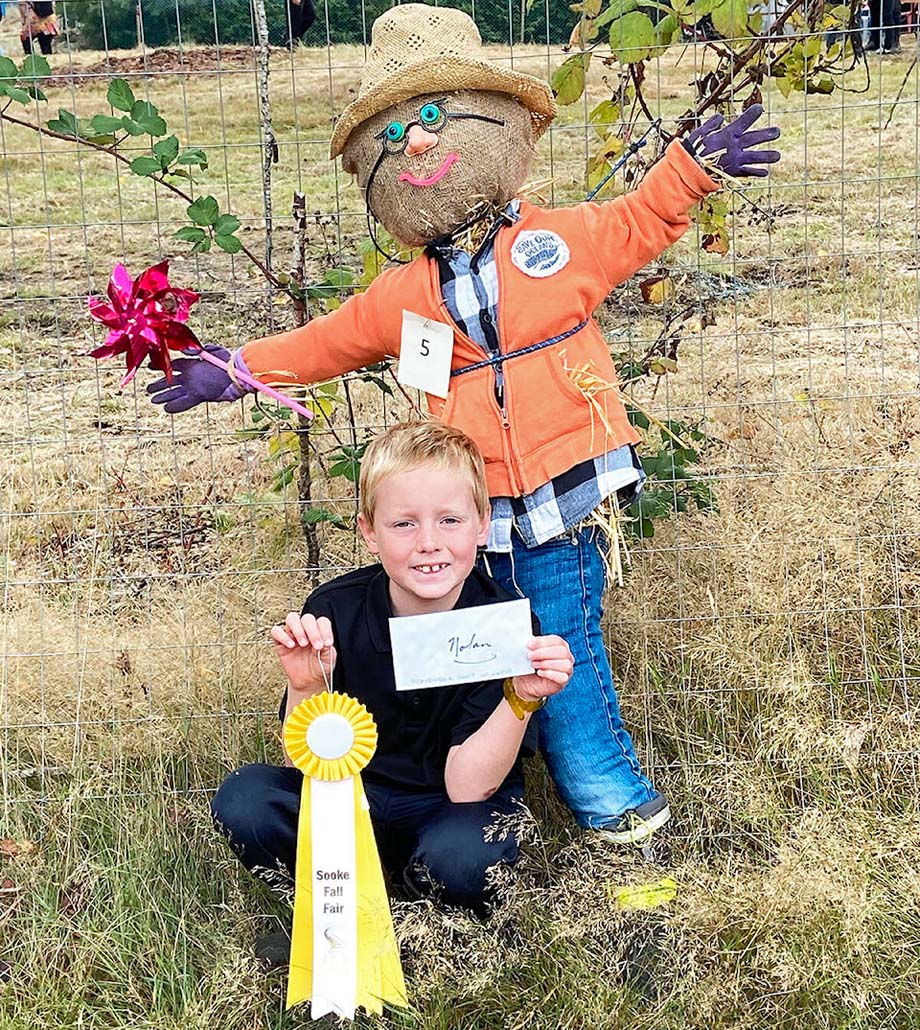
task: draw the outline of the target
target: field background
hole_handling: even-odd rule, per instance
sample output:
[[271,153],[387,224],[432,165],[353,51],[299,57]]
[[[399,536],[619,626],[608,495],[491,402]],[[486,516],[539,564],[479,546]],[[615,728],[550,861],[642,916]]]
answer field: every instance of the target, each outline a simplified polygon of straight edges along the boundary
[[[657,868],[576,831],[536,762],[530,770],[537,825],[510,903],[487,924],[402,903],[395,910],[413,1009],[359,1026],[439,1028],[920,1028],[920,814],[917,801],[920,752],[920,249],[917,211],[920,84],[912,35],[898,58],[873,56],[830,98],[763,90],[771,119],[782,127],[784,160],[766,186],[745,193],[777,216],[772,226],[739,199],[731,252],[721,261],[700,252],[693,232],[667,255],[681,302],[705,301],[713,317],[681,342],[678,372],[636,387],[636,400],[658,417],[698,421],[709,437],[699,470],[717,494],[718,511],[677,516],[631,550],[625,585],[607,596],[609,644],[627,725],[675,813],[671,861]],[[266,641],[267,627],[302,600],[310,586],[365,561],[351,531],[322,527],[319,565],[308,565],[293,485],[275,494],[268,441],[238,435],[250,422],[246,404],[166,417],[143,394],[150,372],[119,394],[120,368],[84,356],[102,338],[85,313],[85,295],[103,289],[116,259],[135,272],[169,255],[175,283],[203,291],[192,322],[204,338],[233,345],[291,324],[292,312],[239,255],[189,255],[171,234],[184,219],[184,204],[98,155],[0,122],[0,294],[2,665],[0,676],[0,960],[0,1028],[258,1029],[306,1026],[304,1014],[282,1014],[283,979],[256,970],[251,941],[283,919],[283,908],[242,875],[209,824],[206,799],[225,773],[247,759],[279,760],[275,712],[281,683]],[[109,74],[127,75],[137,95],[153,99],[184,143],[207,148],[212,164],[198,185],[243,219],[242,239],[259,255],[264,247],[255,62],[251,48],[185,48],[179,54],[58,52],[50,105],[103,112]],[[291,190],[307,192],[310,277],[333,265],[359,270],[364,224],[358,190],[326,157],[332,118],[352,97],[364,58],[360,46],[273,50],[270,82],[279,160],[273,171],[276,269],[289,263]],[[318,471],[339,444],[359,443],[406,411],[370,385],[353,381],[354,429],[343,406],[316,430],[316,502],[352,519],[355,499]],[[583,198],[588,108],[608,94],[594,69],[587,103],[565,111],[543,144],[534,172],[548,204]],[[643,354],[669,312],[643,304],[635,282],[620,288],[598,314],[615,351]],[[702,51],[691,44],[650,65],[646,94],[666,120],[687,107]],[[617,904],[618,890],[668,875],[679,884],[674,901],[644,912]],[[491,47],[492,57],[546,78],[562,57],[555,47]],[[15,56],[14,14],[0,25],[0,45]]]

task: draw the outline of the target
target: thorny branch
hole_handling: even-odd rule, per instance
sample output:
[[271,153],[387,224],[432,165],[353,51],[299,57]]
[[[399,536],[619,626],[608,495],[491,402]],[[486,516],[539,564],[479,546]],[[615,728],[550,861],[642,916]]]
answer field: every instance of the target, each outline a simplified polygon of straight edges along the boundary
[[[130,167],[131,161],[119,152],[115,146],[95,143],[82,137],[76,138],[13,116],[4,110],[0,112],[1,119],[31,130],[41,135],[72,143],[76,140],[80,144],[105,154]],[[269,282],[272,286],[289,293],[286,288],[267,267],[241,240],[241,250]],[[194,198],[166,178],[165,173],[148,177],[189,204],[193,203]]]

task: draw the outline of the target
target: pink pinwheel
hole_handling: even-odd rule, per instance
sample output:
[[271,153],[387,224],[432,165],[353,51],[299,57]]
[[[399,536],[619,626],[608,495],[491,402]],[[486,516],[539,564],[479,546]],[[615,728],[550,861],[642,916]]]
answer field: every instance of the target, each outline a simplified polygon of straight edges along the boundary
[[200,347],[197,337],[186,325],[191,306],[200,299],[196,292],[170,286],[168,279],[169,261],[164,261],[145,270],[136,280],[132,280],[126,268],[120,264],[115,265],[107,290],[110,305],[97,297],[88,298],[89,312],[93,318],[109,327],[110,331],[103,345],[91,352],[91,356],[100,359],[122,353],[126,355],[127,371],[121,382],[122,387],[130,382],[146,357],[150,357],[150,367],[165,373],[167,380],[172,381],[172,369],[169,351]]

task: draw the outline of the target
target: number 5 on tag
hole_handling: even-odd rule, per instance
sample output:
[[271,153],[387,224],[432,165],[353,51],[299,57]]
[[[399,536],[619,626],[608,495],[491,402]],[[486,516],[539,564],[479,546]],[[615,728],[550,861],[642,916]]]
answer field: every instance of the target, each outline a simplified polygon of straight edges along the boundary
[[445,399],[448,394],[453,344],[453,329],[450,325],[424,317],[408,310],[403,310],[401,340],[397,379],[402,384]]

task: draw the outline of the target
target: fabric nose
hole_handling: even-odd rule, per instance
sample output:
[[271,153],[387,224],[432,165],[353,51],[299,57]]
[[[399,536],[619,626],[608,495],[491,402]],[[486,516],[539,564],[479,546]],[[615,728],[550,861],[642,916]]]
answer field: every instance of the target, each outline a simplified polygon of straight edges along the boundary
[[437,145],[438,141],[438,136],[434,133],[428,131],[419,125],[412,125],[408,132],[408,141],[405,152],[407,155],[412,156],[422,154],[428,151]]

